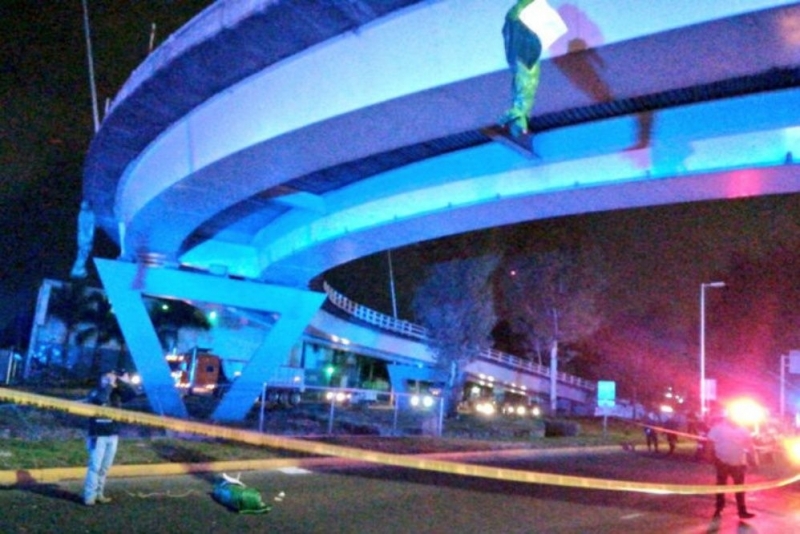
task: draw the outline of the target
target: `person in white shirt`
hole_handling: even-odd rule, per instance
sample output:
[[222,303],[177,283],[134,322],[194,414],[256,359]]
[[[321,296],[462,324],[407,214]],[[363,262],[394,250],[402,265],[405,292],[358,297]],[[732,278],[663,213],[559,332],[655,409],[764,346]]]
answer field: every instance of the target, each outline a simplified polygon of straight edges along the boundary
[[[709,429],[708,438],[713,447],[717,484],[725,486],[729,476],[734,485],[744,485],[747,462],[747,452],[753,449],[753,440],[749,431],[733,422],[729,416],[724,416]],[[746,520],[755,516],[746,509],[744,491],[736,491],[735,496],[739,518]],[[717,493],[716,498],[715,518],[719,517],[725,505],[725,493]]]

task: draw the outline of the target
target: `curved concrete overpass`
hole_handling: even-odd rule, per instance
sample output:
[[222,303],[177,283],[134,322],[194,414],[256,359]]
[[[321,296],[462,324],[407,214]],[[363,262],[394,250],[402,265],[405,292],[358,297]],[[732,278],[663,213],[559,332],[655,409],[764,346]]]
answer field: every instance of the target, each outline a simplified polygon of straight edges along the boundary
[[[122,259],[229,276],[258,284],[305,290],[327,269],[380,250],[477,229],[555,216],[631,207],[800,191],[800,173],[793,160],[800,152],[800,2],[747,0],[725,2],[551,1],[570,29],[546,54],[533,120],[535,157],[528,157],[482,134],[508,106],[511,79],[505,67],[500,30],[508,2],[492,0],[386,1],[217,1],[155,51],[121,89],[90,148],[85,171],[85,196],[92,201],[101,227],[120,244]],[[126,272],[131,285],[148,292],[144,275]]]
[[[410,393],[408,381],[416,379],[429,380],[434,376],[430,369],[434,367],[435,360],[428,348],[427,333],[424,327],[385,315],[349,300],[325,283],[325,290],[331,305],[342,312],[343,318],[324,309],[314,316],[305,333],[327,341],[335,332],[335,343],[339,348],[374,357],[387,361],[392,390],[396,392]],[[584,407],[591,406],[596,394],[596,383],[560,371],[553,375],[550,367],[492,349],[485,349],[465,364],[463,370],[468,380],[497,388],[540,398],[546,398],[554,385],[557,389],[558,399]]]

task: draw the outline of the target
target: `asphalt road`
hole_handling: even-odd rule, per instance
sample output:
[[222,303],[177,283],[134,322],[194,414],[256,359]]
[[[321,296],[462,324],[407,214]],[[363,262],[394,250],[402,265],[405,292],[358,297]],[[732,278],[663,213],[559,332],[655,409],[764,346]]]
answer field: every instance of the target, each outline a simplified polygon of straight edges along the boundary
[[[0,532],[5,533],[239,533],[260,532],[295,533],[438,533],[631,533],[783,533],[800,532],[800,489],[797,485],[748,494],[749,508],[758,515],[745,523],[738,520],[731,497],[721,521],[712,521],[713,495],[655,495],[524,484],[384,467],[363,465],[316,468],[312,471],[292,470],[241,473],[241,480],[259,491],[273,509],[265,515],[237,515],[211,498],[215,475],[110,479],[107,493],[115,499],[112,504],[88,508],[79,503],[80,481],[0,489]],[[500,460],[504,467],[596,477],[668,483],[707,484],[713,480],[711,465],[694,462],[688,452],[671,456],[618,451],[599,454],[541,454]],[[748,482],[781,477],[789,472],[780,465],[766,465],[748,474]],[[281,491],[286,495],[279,502],[274,499]]]

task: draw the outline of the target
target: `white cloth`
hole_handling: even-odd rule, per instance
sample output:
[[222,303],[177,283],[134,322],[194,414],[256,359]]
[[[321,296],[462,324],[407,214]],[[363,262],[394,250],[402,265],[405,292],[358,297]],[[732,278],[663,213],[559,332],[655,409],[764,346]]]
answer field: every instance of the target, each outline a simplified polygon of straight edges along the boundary
[[746,454],[752,446],[752,437],[748,431],[742,427],[736,426],[726,420],[712,427],[708,434],[708,439],[713,442],[715,455],[719,460],[729,465],[736,466],[746,465]]
[[559,38],[567,32],[567,27],[564,21],[555,9],[550,6],[546,0],[537,0],[532,3],[523,9],[519,16],[521,22],[538,36],[542,44],[543,49],[547,49]]

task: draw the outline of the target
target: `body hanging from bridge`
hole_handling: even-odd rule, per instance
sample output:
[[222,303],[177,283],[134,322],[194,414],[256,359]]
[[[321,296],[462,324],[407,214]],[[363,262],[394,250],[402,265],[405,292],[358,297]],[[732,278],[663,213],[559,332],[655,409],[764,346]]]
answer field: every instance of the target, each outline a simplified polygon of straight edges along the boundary
[[566,26],[556,11],[549,6],[546,0],[518,0],[512,8],[507,12],[502,32],[504,40],[506,60],[513,75],[512,94],[512,105],[500,120],[500,125],[507,125],[511,134],[516,138],[529,132],[529,119],[539,84],[541,69],[540,60],[543,49],[548,47],[566,32]]

